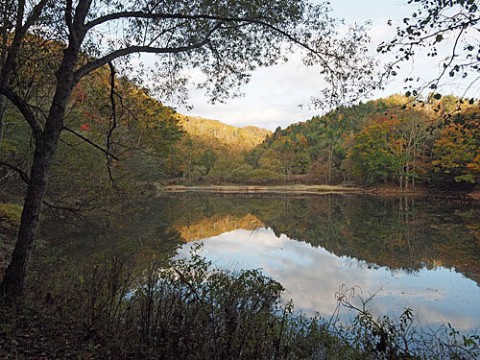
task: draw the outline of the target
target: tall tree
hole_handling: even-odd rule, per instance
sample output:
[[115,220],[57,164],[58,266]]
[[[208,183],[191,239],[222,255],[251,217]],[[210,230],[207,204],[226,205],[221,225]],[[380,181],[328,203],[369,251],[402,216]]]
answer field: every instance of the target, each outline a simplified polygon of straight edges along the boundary
[[480,183],[480,122],[479,109],[478,106],[457,114],[455,118],[447,124],[441,133],[440,138],[435,141],[433,152],[434,158],[432,162],[435,172],[443,173],[443,176],[450,176],[457,182],[466,182],[476,184]]
[[328,173],[327,178],[328,183],[331,183],[332,179],[332,171],[335,163],[339,164],[343,159],[342,139],[345,134],[351,120],[348,118],[341,112],[342,108],[337,108],[335,111],[331,112],[320,118],[316,118],[312,123],[316,128],[318,139],[318,144],[314,144],[317,146],[324,149],[327,154]]
[[356,135],[355,142],[351,155],[353,174],[361,178],[365,183],[370,185],[382,181],[385,183],[400,174],[404,160],[404,155],[400,153],[403,145],[399,135],[394,131],[394,127],[398,125],[398,121],[379,118],[377,122],[363,129],[360,133]]
[[[34,152],[16,246],[1,285],[1,293],[12,298],[23,293],[28,261],[36,234],[50,172],[61,134],[66,128],[64,122],[72,92],[80,80],[100,68],[109,66],[113,77],[115,68],[127,69],[135,53],[159,54],[154,80],[159,84],[160,95],[172,94],[173,89],[183,89],[188,77],[184,71],[194,68],[202,71],[204,75],[201,84],[212,100],[221,100],[235,93],[240,85],[248,81],[248,73],[256,67],[271,65],[279,61],[296,45],[306,51],[306,64],[317,64],[331,85],[332,99],[341,99],[358,79],[374,79],[371,69],[359,60],[357,53],[364,53],[366,37],[356,28],[344,37],[334,38],[337,24],[324,5],[312,5],[304,0],[253,0],[249,1],[211,0],[180,1],[176,0],[155,1],[91,0],[1,0],[3,25],[0,42],[7,45],[1,49],[0,94],[18,109],[30,127],[34,141]],[[43,97],[32,99],[29,90],[45,85]],[[112,95],[111,121],[115,126],[117,106]],[[63,50],[56,55],[44,50],[53,44]],[[38,61],[49,70],[42,74],[34,71]],[[103,152],[112,159],[108,138]]]

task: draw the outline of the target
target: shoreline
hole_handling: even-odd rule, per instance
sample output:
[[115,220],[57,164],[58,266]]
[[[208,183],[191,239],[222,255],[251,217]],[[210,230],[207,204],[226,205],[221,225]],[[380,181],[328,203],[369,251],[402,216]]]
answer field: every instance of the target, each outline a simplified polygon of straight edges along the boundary
[[257,193],[261,194],[317,194],[321,195],[326,194],[405,194],[407,195],[414,194],[426,194],[425,189],[411,190],[406,191],[399,189],[364,188],[357,186],[323,185],[235,185],[196,185],[192,186],[178,185],[166,185],[154,184],[156,190],[171,193],[196,192],[216,193],[247,194]]
[[263,194],[281,194],[285,193],[292,194],[345,194],[349,193],[354,194],[363,194],[367,192],[366,189],[359,187],[350,187],[326,185],[275,185],[271,186],[241,185],[201,185],[195,186],[173,185],[168,185],[166,186],[155,184],[155,188],[159,191],[171,193],[196,192],[216,193],[235,194],[250,194],[254,193]]
[[208,193],[231,194],[283,194],[306,195],[348,194],[357,195],[369,195],[385,197],[396,197],[401,196],[405,197],[428,196],[434,194],[442,196],[466,197],[475,200],[480,200],[480,194],[477,190],[470,193],[456,192],[446,192],[442,194],[423,187],[418,187],[407,189],[407,190],[392,186],[383,186],[367,188],[356,186],[324,185],[221,185],[196,185],[192,186],[180,185],[162,185],[154,182],[155,189],[160,192],[171,193],[182,193],[191,192]]

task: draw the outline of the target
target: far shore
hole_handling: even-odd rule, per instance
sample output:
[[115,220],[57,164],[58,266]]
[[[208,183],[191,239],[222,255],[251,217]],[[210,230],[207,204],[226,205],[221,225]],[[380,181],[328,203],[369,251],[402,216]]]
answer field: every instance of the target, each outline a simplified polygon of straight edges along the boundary
[[[406,196],[426,196],[431,194],[431,190],[421,186],[412,187],[408,189],[403,189],[396,186],[390,185],[371,187],[332,185],[301,185],[297,184],[289,185],[194,185],[190,186],[180,185],[165,185],[154,183],[156,190],[169,193],[196,192],[232,194],[290,194],[305,195],[312,194],[316,195],[337,194],[363,194],[383,196],[387,197]],[[464,193],[449,193],[449,195],[467,196],[473,199],[480,200],[480,194],[478,190],[468,194]],[[436,195],[440,195],[437,191]]]
[[178,192],[203,192],[226,193],[282,193],[305,194],[320,194],[343,193],[365,193],[366,189],[359,187],[354,187],[327,185],[271,185],[273,186],[255,185],[197,185],[193,186],[173,185],[163,186],[155,183],[155,187],[160,191],[175,193]]
[[404,195],[425,195],[429,192],[425,188],[421,187],[412,188],[407,190],[392,186],[368,188],[357,186],[327,185],[301,185],[299,184],[289,185],[200,185],[184,186],[186,185],[163,185],[156,183],[155,188],[160,191],[169,193],[190,192],[226,193],[235,194],[249,193],[268,194],[351,194],[374,194],[387,196]]

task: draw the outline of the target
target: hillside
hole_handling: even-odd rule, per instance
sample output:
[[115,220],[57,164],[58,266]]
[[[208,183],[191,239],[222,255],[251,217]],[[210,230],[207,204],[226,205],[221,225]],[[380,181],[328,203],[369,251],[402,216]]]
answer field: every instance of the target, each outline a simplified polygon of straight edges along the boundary
[[271,132],[268,130],[252,126],[243,127],[241,128],[225,124],[217,120],[212,120],[199,117],[179,116],[179,124],[191,138],[198,142],[209,144],[215,148],[228,147],[230,151],[242,152],[249,151],[264,141],[267,136],[271,135]]
[[409,189],[418,186],[439,187],[446,190],[469,190],[479,183],[480,173],[480,158],[479,103],[473,100],[467,102],[452,96],[441,96],[429,103],[398,94],[348,107],[341,107],[321,116],[314,116],[309,120],[293,124],[284,129],[278,128],[274,133],[255,127],[237,128],[214,120],[178,115],[178,125],[186,132],[176,147],[178,170],[176,179],[187,183],[220,184],[230,183],[259,185],[289,183],[328,184],[350,184],[376,186],[387,184]]
[[401,95],[393,95],[387,98],[374,100],[348,107],[340,107],[322,116],[315,116],[310,120],[291,125],[285,129],[278,129],[271,135],[246,158],[254,169],[267,169],[282,177],[287,182],[328,183],[332,184],[349,183],[368,185],[394,184],[405,189],[419,185],[440,187],[446,190],[470,189],[480,182],[480,103],[474,99],[467,101],[451,96],[439,96],[427,104],[418,99]]
[[[121,100],[115,103],[116,112],[112,112],[110,72],[106,67],[97,70],[78,84],[73,90],[65,123],[68,130],[63,133],[52,171],[52,178],[48,198],[65,198],[66,202],[87,203],[107,193],[113,178],[118,186],[131,187],[138,182],[173,184],[235,184],[254,185],[291,184],[349,184],[375,186],[387,184],[406,189],[417,185],[438,187],[448,190],[470,190],[480,183],[480,108],[477,100],[466,101],[452,96],[436,96],[432,103],[425,104],[415,98],[396,95],[351,106],[338,108],[324,115],[271,132],[254,126],[239,128],[219,121],[179,114],[152,97],[132,81],[124,77],[115,79],[115,92]],[[20,114],[12,104],[7,103],[0,128],[0,162],[7,164],[0,168],[0,184],[5,190],[1,194],[20,198],[23,190],[19,184],[17,170],[28,172],[29,164],[26,160],[31,154],[31,133],[28,124],[16,121]],[[107,152],[115,157],[106,161],[101,147],[107,138]],[[93,172],[99,175],[94,178],[87,175]],[[92,147],[81,139],[98,145]],[[68,176],[73,170],[78,176]]]

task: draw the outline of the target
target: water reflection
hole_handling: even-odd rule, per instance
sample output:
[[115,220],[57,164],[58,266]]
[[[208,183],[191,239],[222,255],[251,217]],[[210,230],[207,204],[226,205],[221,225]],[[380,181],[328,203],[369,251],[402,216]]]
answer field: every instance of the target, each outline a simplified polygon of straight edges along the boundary
[[[105,215],[103,220],[95,218],[91,225],[58,223],[56,219],[43,222],[42,233],[51,246],[46,247],[49,253],[54,249],[69,262],[87,266],[96,258],[107,258],[113,253],[128,257],[139,272],[155,259],[173,256],[180,243],[205,239],[205,254],[222,266],[229,268],[261,268],[284,285],[298,308],[330,315],[336,306],[335,295],[341,285],[361,287],[365,298],[382,287],[381,291],[369,305],[380,314],[392,313],[398,315],[407,306],[419,311],[420,320],[424,323],[433,324],[449,322],[459,329],[468,329],[480,324],[480,206],[475,203],[429,199],[384,199],[356,196],[316,196],[312,197],[250,196],[187,193],[145,198],[134,207],[127,208],[123,217]],[[180,253],[187,252],[188,244]]]
[[[318,311],[324,318],[333,314],[337,304],[334,296],[340,285],[357,286],[361,291],[360,295],[365,299],[376,293],[369,306],[376,315],[398,315],[406,306],[414,309],[421,325],[434,327],[448,323],[458,330],[468,331],[477,328],[480,324],[480,290],[473,281],[450,269],[440,268],[433,270],[423,269],[414,273],[397,270],[393,271],[385,267],[372,267],[364,261],[345,256],[337,256],[320,247],[314,247],[307,243],[291,240],[285,235],[276,236],[272,229],[265,228],[252,231],[240,229],[203,240],[202,254],[220,268],[231,269],[262,268],[266,274],[281,282],[287,290],[286,296],[292,298],[297,308],[312,314]],[[183,257],[188,256],[192,243],[188,243],[180,250],[178,256]]]
[[[318,311],[325,316],[331,315],[337,305],[335,295],[342,284],[360,287],[364,299],[379,291],[368,306],[378,314],[399,315],[406,306],[415,309],[420,322],[426,326],[449,323],[459,330],[470,330],[480,326],[480,229],[478,204],[462,201],[446,201],[442,199],[385,199],[351,196],[295,197],[269,197],[211,196],[188,194],[166,198],[176,207],[188,209],[188,217],[180,216],[173,219],[172,226],[182,234],[196,234],[183,239],[189,241],[204,239],[204,255],[226,269],[263,268],[266,273],[279,281],[287,288],[297,307],[310,312]],[[188,252],[189,244],[179,252],[183,256]],[[250,225],[245,227],[246,219],[255,219]]]
[[[352,196],[327,196],[302,198],[282,197],[250,197],[196,194],[176,194],[163,200],[171,205],[172,226],[183,234],[194,228],[195,237],[184,237],[186,241],[210,237],[241,228],[269,227],[279,236],[283,234],[294,240],[306,242],[315,247],[321,247],[338,256],[347,256],[366,261],[372,266],[385,266],[391,269],[401,269],[408,272],[415,272],[425,267],[430,268],[443,267],[455,269],[480,284],[480,209],[478,204],[430,199],[382,199]],[[256,227],[247,227],[243,225],[245,219],[250,217],[256,219]]]

